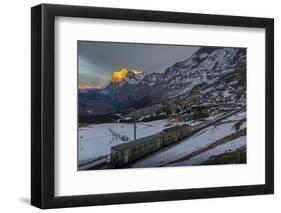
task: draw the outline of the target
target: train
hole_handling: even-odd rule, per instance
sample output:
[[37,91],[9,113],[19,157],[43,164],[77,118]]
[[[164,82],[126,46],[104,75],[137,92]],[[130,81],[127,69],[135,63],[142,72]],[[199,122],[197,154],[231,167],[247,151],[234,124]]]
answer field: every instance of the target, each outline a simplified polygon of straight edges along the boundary
[[110,159],[110,163],[113,168],[121,168],[125,166],[125,165],[129,163],[137,160],[164,147],[176,142],[188,136],[191,132],[191,127],[186,124],[182,125],[178,125],[168,128],[167,128],[160,132],[156,134],[138,139],[128,142],[117,145],[111,147]]

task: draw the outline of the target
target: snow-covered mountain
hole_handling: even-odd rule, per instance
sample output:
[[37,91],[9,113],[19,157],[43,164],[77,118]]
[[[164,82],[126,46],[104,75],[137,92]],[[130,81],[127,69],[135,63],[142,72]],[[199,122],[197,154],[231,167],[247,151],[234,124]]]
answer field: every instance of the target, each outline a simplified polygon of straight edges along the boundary
[[132,108],[139,108],[159,103],[164,101],[175,100],[192,101],[196,100],[217,101],[236,101],[246,98],[246,48],[230,48],[208,47],[202,47],[190,57],[183,61],[178,62],[168,68],[162,73],[140,74],[136,75],[131,73],[126,77],[124,81],[117,83],[112,82],[103,89],[95,90],[89,93],[79,93],[79,108],[80,114],[100,114],[113,113]]
[[217,80],[223,76],[236,71],[239,66],[246,66],[246,49],[236,48],[217,48],[205,47],[200,49],[195,53],[191,57],[184,61],[176,63],[172,67],[167,68],[163,74],[162,79],[153,87],[158,89],[153,91],[162,91],[166,97],[173,97],[181,95],[188,95],[195,86],[205,83],[208,84],[214,84]]

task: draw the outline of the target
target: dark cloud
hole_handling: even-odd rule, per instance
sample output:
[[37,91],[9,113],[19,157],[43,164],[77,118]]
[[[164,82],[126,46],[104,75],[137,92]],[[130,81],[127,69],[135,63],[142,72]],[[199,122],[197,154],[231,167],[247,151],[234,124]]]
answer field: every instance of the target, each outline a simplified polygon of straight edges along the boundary
[[126,67],[129,69],[139,69],[143,71],[143,73],[162,72],[168,67],[179,61],[185,60],[193,54],[200,47],[189,46],[149,44],[121,43],[111,42],[78,41],[79,71],[79,85],[88,85],[105,84],[111,81],[111,75],[114,70]]
[[104,84],[105,81],[106,83],[108,79],[101,78],[98,76],[93,75],[89,73],[83,73],[79,75],[79,81],[83,83],[78,85],[95,85]]

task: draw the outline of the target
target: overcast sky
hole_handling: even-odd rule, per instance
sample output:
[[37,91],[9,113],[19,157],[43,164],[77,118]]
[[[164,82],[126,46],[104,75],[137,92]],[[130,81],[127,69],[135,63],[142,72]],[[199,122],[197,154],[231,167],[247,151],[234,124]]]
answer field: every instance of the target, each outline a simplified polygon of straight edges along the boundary
[[199,48],[192,46],[160,45],[148,44],[122,43],[110,42],[78,41],[78,63],[79,85],[90,85],[88,86],[105,85],[111,81],[111,75],[114,70],[119,70],[125,67],[129,69],[140,69],[144,74],[155,72],[164,72],[166,68],[179,61],[183,61],[192,55]]

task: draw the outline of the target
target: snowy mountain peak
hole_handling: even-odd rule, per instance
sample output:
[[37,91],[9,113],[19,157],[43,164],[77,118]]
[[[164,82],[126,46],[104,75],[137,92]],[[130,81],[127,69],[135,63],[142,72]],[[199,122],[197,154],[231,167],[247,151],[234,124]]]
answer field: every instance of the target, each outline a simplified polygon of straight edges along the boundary
[[[125,109],[142,107],[159,102],[175,99],[180,100],[203,100],[207,97],[215,100],[219,99],[222,100],[232,98],[236,100],[246,99],[246,87],[245,83],[246,73],[246,48],[230,48],[208,47],[202,47],[190,57],[183,61],[180,61],[165,69],[164,73],[155,73],[145,74],[138,71],[130,71],[125,68],[115,72],[114,76],[115,80],[102,89],[90,94],[81,94],[81,96],[86,96],[78,100],[81,102],[80,113],[90,110],[99,114],[117,112]],[[103,107],[96,107],[98,105]],[[225,93],[222,91],[228,91]]]
[[135,84],[139,83],[143,78],[144,76],[140,71],[139,73],[129,72],[126,78],[125,79],[126,82],[130,84]]

